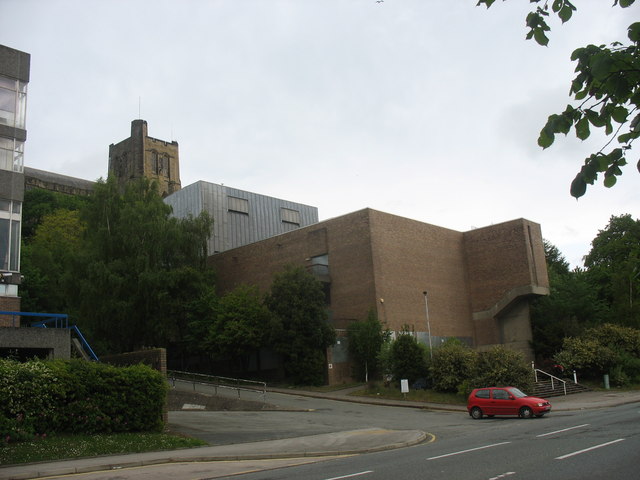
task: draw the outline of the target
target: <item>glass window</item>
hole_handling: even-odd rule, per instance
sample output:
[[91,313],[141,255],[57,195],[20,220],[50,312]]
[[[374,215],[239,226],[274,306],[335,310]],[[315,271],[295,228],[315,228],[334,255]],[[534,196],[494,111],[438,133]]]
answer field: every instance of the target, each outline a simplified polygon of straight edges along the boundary
[[21,227],[21,202],[13,202],[9,200],[0,198],[0,271],[19,271],[20,255]]
[[23,167],[24,142],[16,141],[12,139],[0,137],[0,169],[12,171],[23,172]]
[[507,400],[509,399],[509,395],[507,391],[505,390],[493,390],[493,398],[496,399],[500,399]]
[[0,218],[0,270],[8,271],[9,267],[9,253],[10,231],[10,220],[2,218]]
[[20,142],[16,141],[14,150],[13,155],[13,162],[12,166],[13,171],[18,172],[23,172],[24,162],[24,142]]
[[5,77],[0,76],[0,124],[21,128],[25,129],[26,105],[26,99],[27,95],[26,88],[26,83]]
[[490,397],[490,393],[488,389],[484,389],[482,390],[478,390],[476,393],[476,397],[478,398],[489,399]]
[[11,235],[9,257],[9,270],[14,271],[19,271],[20,247],[20,221],[16,220],[11,220]]

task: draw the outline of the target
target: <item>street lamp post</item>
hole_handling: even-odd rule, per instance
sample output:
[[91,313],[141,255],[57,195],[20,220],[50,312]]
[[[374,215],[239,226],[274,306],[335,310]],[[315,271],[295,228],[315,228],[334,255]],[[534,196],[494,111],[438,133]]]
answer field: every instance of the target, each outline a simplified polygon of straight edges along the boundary
[[429,348],[430,358],[432,358],[432,339],[430,325],[428,304],[427,291],[423,291],[425,302],[426,319],[427,323],[428,334]]

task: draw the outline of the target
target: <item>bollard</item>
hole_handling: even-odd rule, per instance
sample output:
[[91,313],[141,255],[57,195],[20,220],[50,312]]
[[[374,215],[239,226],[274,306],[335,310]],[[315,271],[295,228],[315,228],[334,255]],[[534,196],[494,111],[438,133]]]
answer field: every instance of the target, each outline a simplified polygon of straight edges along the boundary
[[604,388],[607,390],[611,389],[610,388],[609,378],[609,374],[604,374]]

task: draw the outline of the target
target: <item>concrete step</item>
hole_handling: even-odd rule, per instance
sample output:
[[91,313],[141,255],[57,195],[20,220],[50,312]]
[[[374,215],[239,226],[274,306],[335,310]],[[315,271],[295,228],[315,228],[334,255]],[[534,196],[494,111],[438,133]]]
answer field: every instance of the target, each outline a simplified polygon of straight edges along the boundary
[[585,392],[590,390],[589,388],[583,385],[568,381],[564,384],[556,380],[553,381],[553,383],[549,380],[543,380],[535,383],[530,395],[542,397],[542,398],[565,395],[565,384],[566,386],[566,395]]

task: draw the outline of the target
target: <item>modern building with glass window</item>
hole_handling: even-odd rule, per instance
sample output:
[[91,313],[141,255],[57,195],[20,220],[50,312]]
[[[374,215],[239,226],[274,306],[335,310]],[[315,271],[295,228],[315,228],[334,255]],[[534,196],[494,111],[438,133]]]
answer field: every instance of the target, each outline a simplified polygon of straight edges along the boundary
[[26,116],[27,87],[30,71],[30,54],[0,45],[0,310],[20,311],[20,301],[18,295],[18,286],[21,282],[20,267],[21,217],[22,204],[24,196],[24,178],[23,167],[24,145],[27,138]]

